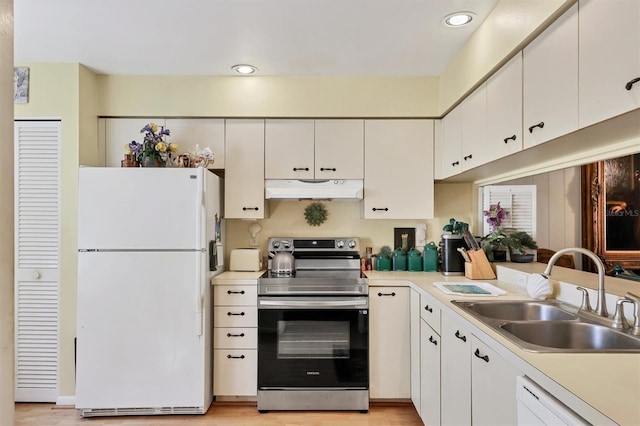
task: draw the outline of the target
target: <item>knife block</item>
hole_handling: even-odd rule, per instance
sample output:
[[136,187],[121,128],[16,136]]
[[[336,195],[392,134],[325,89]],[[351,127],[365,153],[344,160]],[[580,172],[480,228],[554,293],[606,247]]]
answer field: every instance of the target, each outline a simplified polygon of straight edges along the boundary
[[465,262],[465,277],[469,279],[495,279],[496,276],[482,248],[477,250],[467,251],[467,252],[472,262]]

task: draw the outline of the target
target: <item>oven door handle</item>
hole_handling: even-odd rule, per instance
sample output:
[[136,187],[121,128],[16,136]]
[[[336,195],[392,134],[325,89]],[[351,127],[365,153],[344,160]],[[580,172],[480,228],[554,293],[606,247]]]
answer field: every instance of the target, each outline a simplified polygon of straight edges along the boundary
[[367,298],[356,298],[358,299],[336,300],[293,300],[289,299],[285,300],[258,300],[258,306],[277,308],[306,307],[311,308],[330,308],[334,307],[347,308],[364,308],[368,307],[368,302]]

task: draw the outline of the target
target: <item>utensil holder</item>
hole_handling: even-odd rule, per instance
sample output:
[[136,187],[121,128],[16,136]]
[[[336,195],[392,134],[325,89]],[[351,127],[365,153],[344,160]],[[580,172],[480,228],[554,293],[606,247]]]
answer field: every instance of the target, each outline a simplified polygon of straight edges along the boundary
[[496,276],[482,248],[477,250],[473,250],[467,251],[467,253],[471,259],[471,262],[465,262],[465,277],[469,279],[495,279]]

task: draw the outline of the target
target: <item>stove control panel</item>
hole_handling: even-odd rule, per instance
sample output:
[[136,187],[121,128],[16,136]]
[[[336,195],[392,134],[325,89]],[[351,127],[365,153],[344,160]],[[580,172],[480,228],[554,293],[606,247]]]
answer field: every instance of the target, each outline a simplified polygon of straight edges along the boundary
[[299,238],[273,237],[268,240],[267,250],[272,252],[283,251],[315,251],[313,252],[331,251],[360,252],[360,240],[356,237],[332,238],[313,238],[309,237]]

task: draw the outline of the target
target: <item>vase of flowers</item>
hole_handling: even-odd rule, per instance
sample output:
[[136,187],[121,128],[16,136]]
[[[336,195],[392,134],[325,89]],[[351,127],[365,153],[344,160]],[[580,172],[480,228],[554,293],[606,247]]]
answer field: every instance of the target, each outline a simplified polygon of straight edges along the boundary
[[149,123],[142,128],[140,132],[144,134],[142,143],[132,141],[124,147],[128,154],[133,154],[140,167],[164,167],[173,165],[174,158],[178,150],[178,145],[174,143],[167,143],[164,138],[170,135],[170,130],[154,123]]
[[483,215],[490,228],[490,233],[481,239],[482,247],[486,254],[489,261],[493,262],[500,261],[506,261],[506,257],[507,248],[502,244],[506,236],[505,229],[501,226],[503,221],[507,218],[507,211],[500,206],[500,202],[490,205],[489,210],[483,211]]

